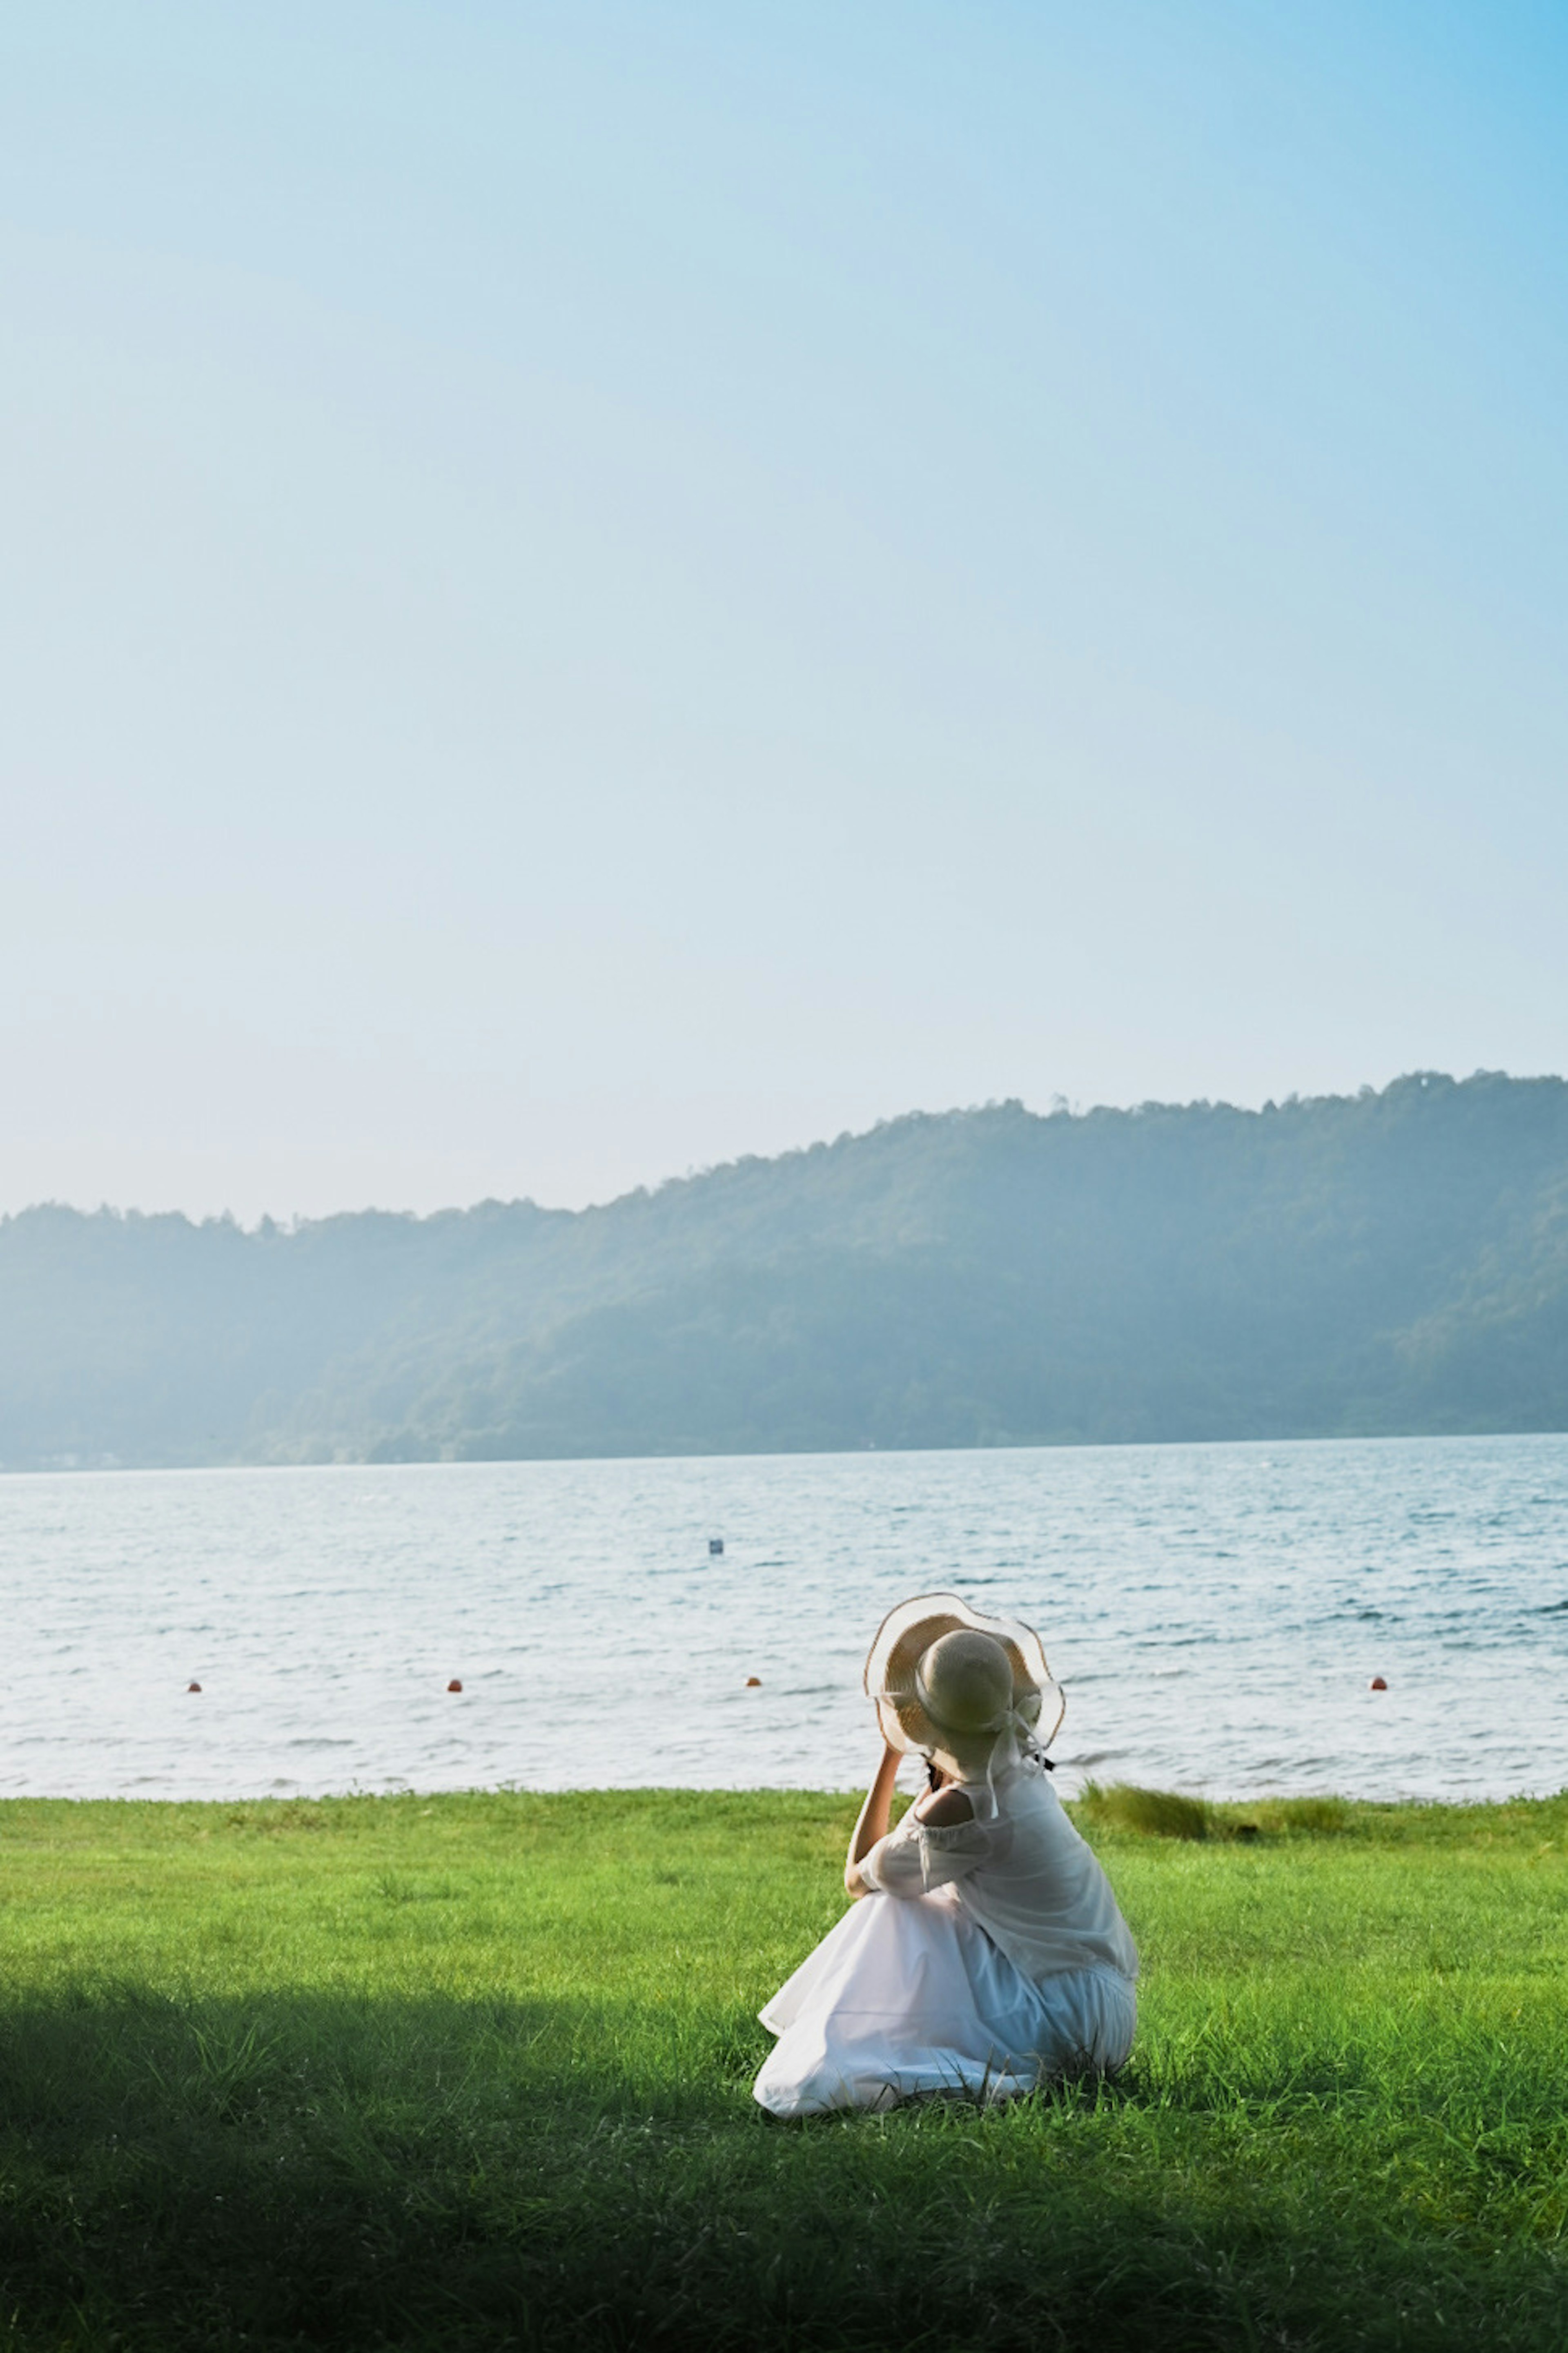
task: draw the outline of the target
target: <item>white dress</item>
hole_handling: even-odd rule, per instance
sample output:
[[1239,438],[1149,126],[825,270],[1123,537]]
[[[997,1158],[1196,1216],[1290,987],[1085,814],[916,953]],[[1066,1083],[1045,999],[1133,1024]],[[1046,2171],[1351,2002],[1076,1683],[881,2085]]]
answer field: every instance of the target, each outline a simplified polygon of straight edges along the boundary
[[949,1829],[921,1825],[911,1811],[859,1863],[875,1892],[854,1905],[759,2015],[779,2040],[754,2084],[754,2097],[776,2116],[797,2116],[842,2107],[883,2107],[921,2094],[953,2091],[993,2101],[1019,2094],[1058,2074],[1112,2072],[1126,2061],[1135,2022],[1136,1949],[1099,1862],[1068,1820],[1040,1765],[1031,1757],[999,1777],[994,1798],[984,1782],[964,1784],[976,1819]]

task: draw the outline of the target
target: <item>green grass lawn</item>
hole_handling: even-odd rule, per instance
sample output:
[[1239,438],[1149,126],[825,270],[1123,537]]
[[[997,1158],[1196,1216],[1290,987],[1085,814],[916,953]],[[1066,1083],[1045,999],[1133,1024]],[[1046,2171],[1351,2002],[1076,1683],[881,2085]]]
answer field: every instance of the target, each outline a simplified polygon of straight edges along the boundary
[[754,2011],[843,1908],[839,1875],[852,1799],[658,1793],[381,1799],[219,1806],[10,1801],[0,1814],[0,2347],[268,2348],[282,2345],[972,2348],[1364,2347],[1560,2349],[1568,2345],[1568,1799],[1476,1809],[1279,1808],[1190,1820],[1109,1799],[1084,1810],[1144,1953],[1142,2019],[1131,2066],[1117,2084],[986,2112],[954,2105],[781,2126],[754,2109],[748,2085],[768,2043]]

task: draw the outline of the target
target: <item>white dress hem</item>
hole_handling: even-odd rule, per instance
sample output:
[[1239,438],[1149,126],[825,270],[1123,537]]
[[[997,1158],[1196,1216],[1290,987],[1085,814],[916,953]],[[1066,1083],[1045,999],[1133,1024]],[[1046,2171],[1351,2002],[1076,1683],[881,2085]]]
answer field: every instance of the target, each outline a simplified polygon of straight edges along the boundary
[[869,1894],[853,1906],[759,2014],[778,2041],[754,2083],[755,2099],[776,2116],[795,2116],[846,2108],[880,2109],[928,2095],[960,2095],[989,2105],[1016,2098],[1063,2076],[1113,2073],[1127,2059],[1135,2021],[1136,1998],[1132,1981],[1112,1968],[1099,1964],[1030,1981],[966,1912],[952,1887],[918,1895]]

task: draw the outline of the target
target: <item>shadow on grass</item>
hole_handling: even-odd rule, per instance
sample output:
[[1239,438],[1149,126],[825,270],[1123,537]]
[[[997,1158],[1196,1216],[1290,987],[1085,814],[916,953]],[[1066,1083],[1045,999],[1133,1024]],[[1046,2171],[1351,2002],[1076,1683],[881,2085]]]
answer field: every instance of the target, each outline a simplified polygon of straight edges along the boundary
[[767,2038],[742,2015],[691,2021],[582,2005],[270,1992],[247,2003],[100,1989],[0,2014],[1,2344],[15,2348],[465,2347],[935,2348],[1364,2347],[1539,2348],[1560,2344],[1561,2274],[1549,2251],[1525,2238],[1501,2251],[1390,2192],[1387,2147],[1315,2142],[1302,2121],[1248,2143],[1247,2116],[1215,2094],[1205,2112],[1172,2105],[1135,2074],[1119,2089],[1068,2092],[990,2114],[947,2104],[781,2130],[754,2110],[747,2088]]

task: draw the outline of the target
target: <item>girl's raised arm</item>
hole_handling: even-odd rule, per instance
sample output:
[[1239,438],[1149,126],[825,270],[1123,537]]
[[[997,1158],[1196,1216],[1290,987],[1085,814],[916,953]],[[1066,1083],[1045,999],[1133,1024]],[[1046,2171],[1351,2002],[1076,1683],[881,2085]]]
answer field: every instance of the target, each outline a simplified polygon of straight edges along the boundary
[[854,1901],[871,1892],[857,1868],[862,1858],[887,1834],[893,1788],[902,1751],[887,1743],[852,1833],[845,1868],[845,1888]]

